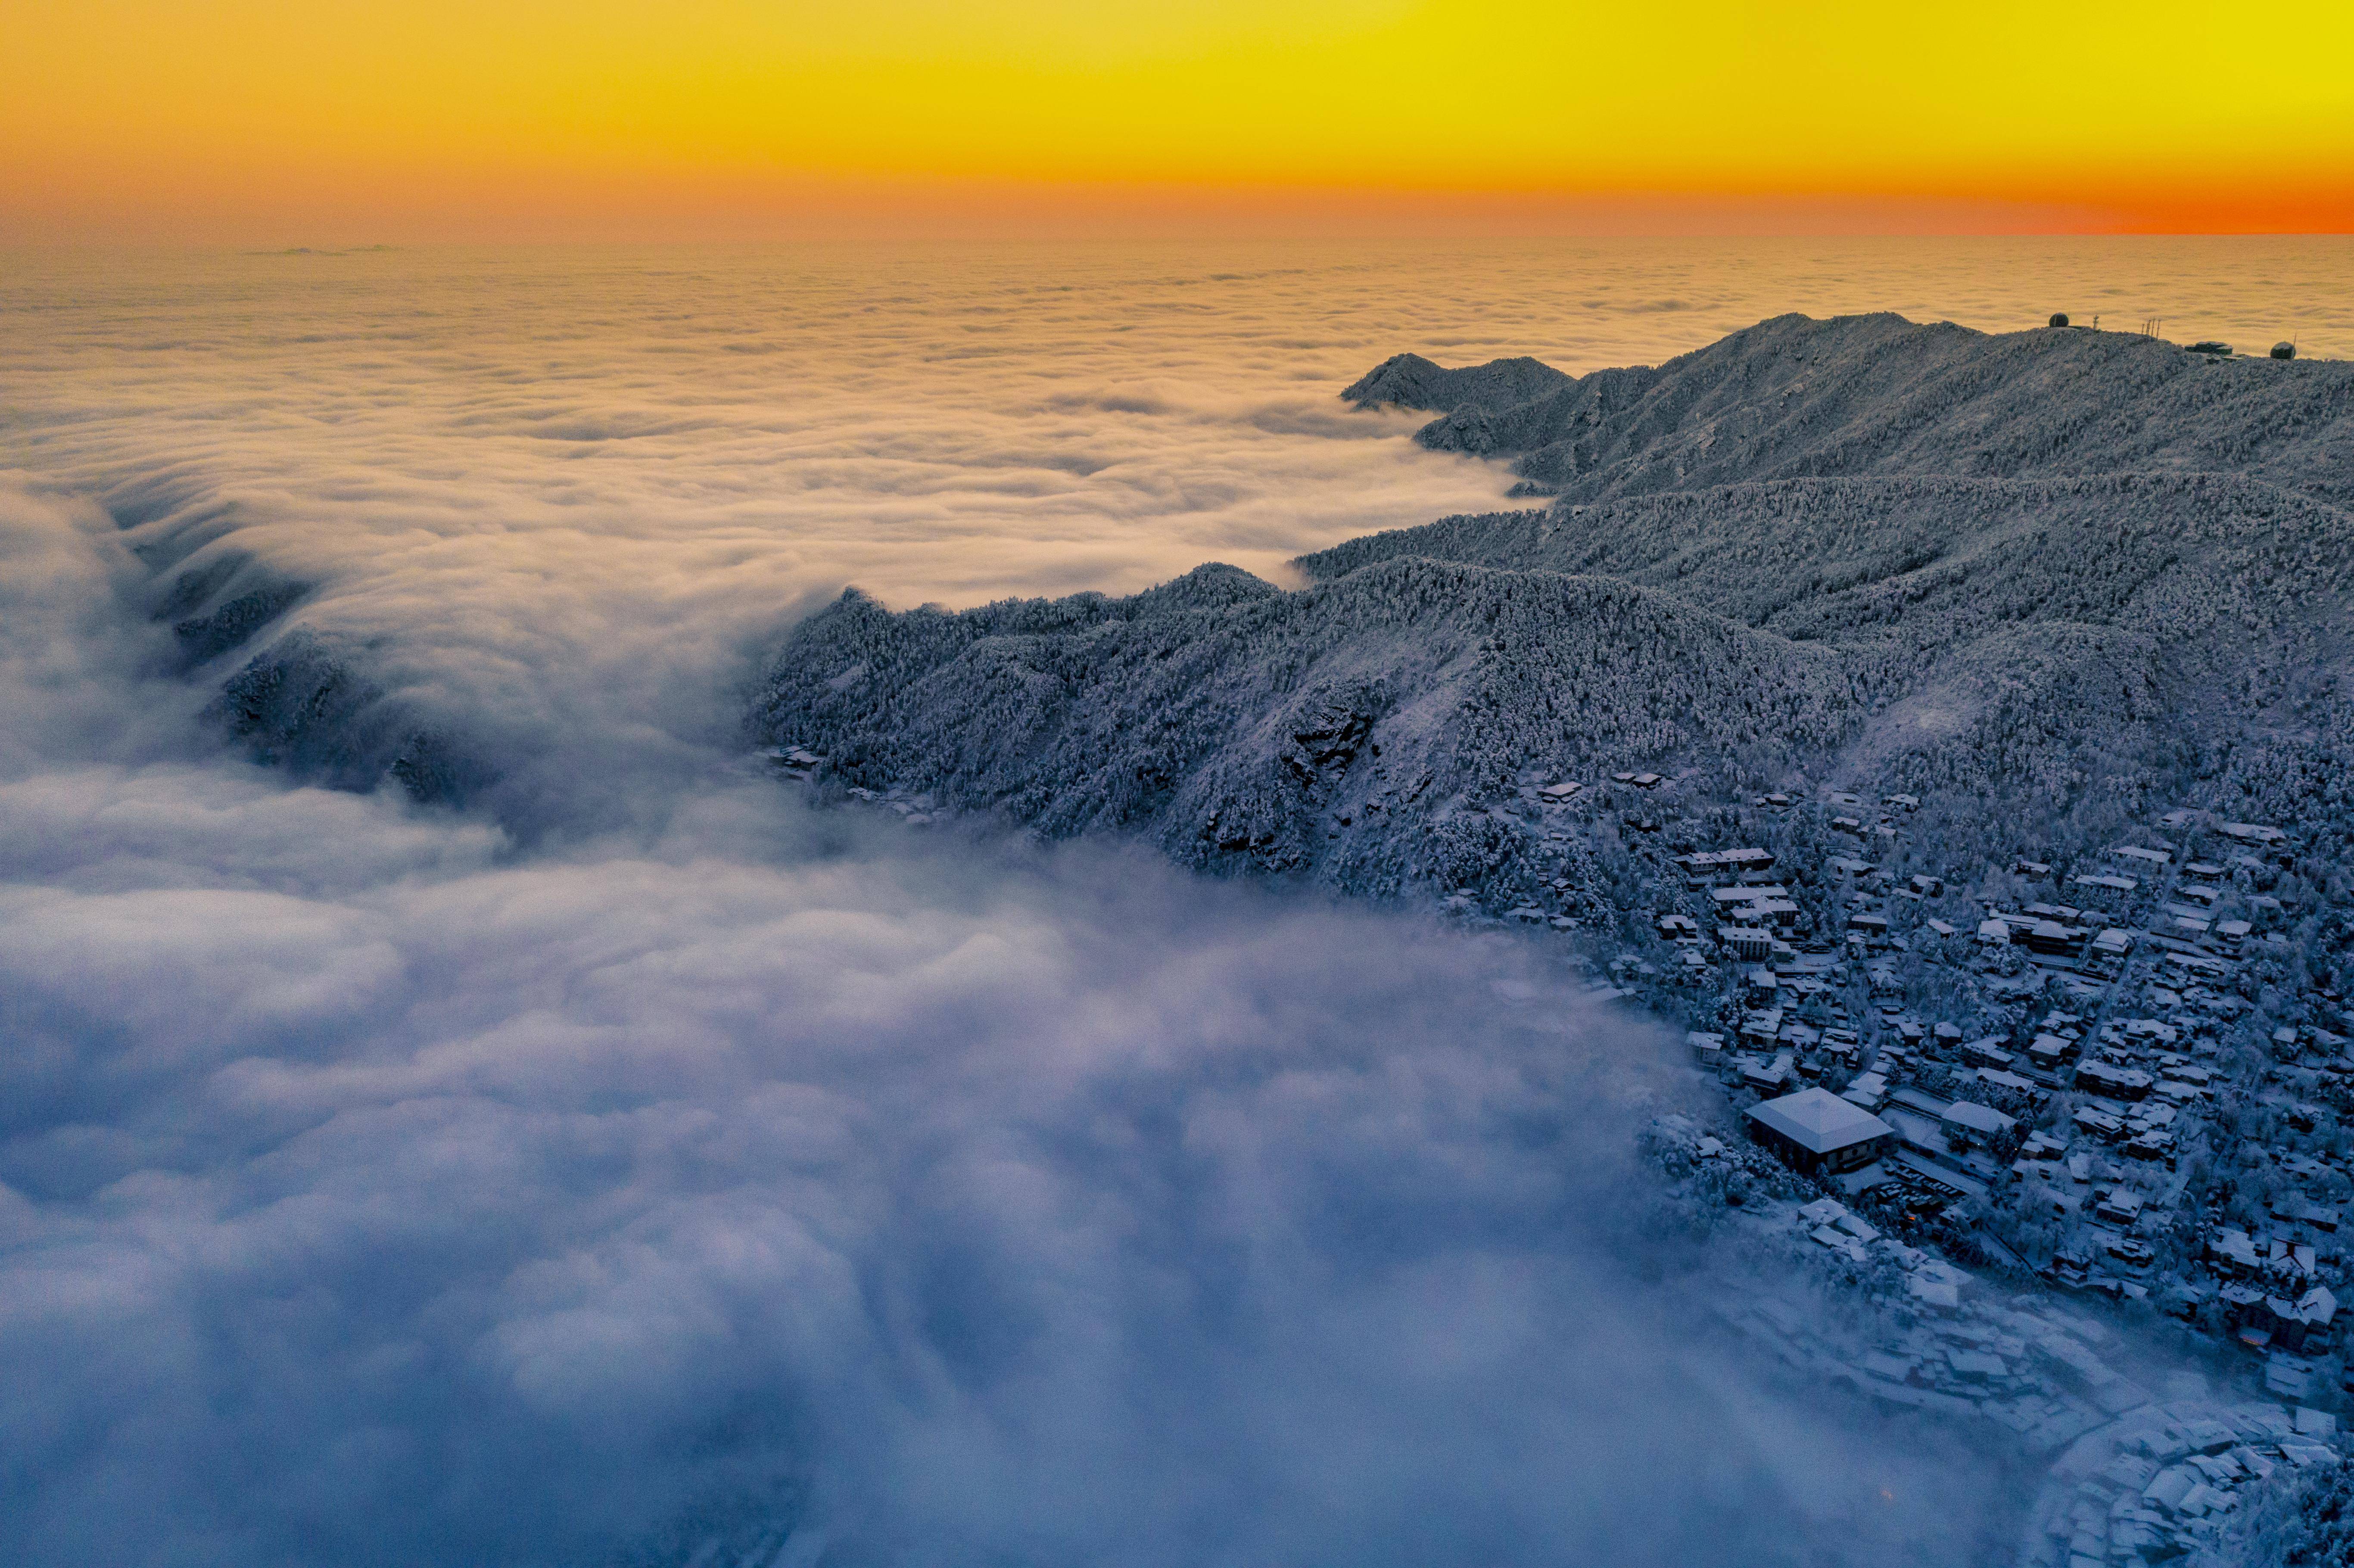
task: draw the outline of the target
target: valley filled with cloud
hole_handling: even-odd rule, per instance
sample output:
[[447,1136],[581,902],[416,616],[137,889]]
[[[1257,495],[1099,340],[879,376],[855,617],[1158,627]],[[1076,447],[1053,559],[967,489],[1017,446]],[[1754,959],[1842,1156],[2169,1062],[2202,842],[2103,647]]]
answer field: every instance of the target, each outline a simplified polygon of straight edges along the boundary
[[[1655,358],[1814,295],[1934,293],[1936,277],[1796,253],[1766,281],[1605,257],[1567,276],[1487,257],[1503,313],[1476,304],[1446,258],[1233,269],[1192,259],[834,262],[783,281],[758,266],[394,258],[220,258],[196,281],[129,269],[99,289],[19,282],[0,536],[0,1545],[22,1563],[1617,1563],[1977,1562],[2017,1523],[1998,1462],[1779,1378],[1706,1325],[1755,1268],[1652,1222],[1635,1129],[1693,1095],[1660,1031],[1589,1002],[1540,953],[1306,889],[1196,877],[1117,840],[1045,846],[987,823],[933,832],[805,801],[750,755],[741,719],[762,662],[799,620],[855,581],[893,605],[1151,586],[1214,558],[1261,572],[1351,536],[1500,503],[1508,470],[1411,444],[1416,416],[1343,406],[1338,387],[1397,347],[1479,359],[1572,319],[1555,362]],[[348,662],[338,727],[274,758],[224,726],[223,694],[257,653],[307,637]],[[372,733],[431,739],[472,789],[440,805],[353,772]],[[186,618],[239,601],[270,606],[254,626]],[[2046,254],[2019,289],[2082,281]]]

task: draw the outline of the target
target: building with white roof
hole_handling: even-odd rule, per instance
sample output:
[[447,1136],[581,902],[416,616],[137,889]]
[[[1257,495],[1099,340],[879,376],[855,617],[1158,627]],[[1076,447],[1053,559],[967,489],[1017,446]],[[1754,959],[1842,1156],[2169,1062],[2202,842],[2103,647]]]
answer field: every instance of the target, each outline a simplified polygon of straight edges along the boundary
[[1961,1142],[1986,1141],[2009,1132],[2016,1125],[2014,1118],[1977,1102],[1956,1100],[1941,1115],[1941,1125],[1948,1137]]
[[1831,1173],[1853,1171],[1877,1158],[1893,1139],[1893,1128],[1876,1116],[1819,1086],[1760,1103],[1747,1112],[1752,1137],[1798,1171]]

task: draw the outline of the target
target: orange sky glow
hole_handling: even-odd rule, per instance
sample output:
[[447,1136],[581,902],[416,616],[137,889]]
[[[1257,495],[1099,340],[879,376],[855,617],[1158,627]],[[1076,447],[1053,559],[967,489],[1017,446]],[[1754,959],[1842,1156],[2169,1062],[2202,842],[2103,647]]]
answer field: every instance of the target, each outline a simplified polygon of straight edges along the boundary
[[0,239],[345,243],[461,238],[816,238],[915,233],[1462,232],[2349,232],[2354,219],[2354,8],[2338,0],[2231,7],[2163,0],[1870,4],[1846,0],[1166,0],[1151,8],[1055,0],[877,0],[819,5],[794,0],[35,0],[13,15],[0,64]]

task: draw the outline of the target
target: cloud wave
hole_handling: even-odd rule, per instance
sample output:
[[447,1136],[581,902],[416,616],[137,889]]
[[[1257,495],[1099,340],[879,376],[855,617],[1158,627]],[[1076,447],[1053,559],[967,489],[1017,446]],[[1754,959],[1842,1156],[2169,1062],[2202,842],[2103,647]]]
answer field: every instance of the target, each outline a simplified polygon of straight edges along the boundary
[[[1890,308],[1996,327],[2103,300],[2236,338],[2297,311],[2328,341],[2330,249],[1963,243],[1927,250],[1793,242],[1774,247],[1363,247],[1347,252],[669,252],[38,260],[9,274],[0,500],[0,1554],[28,1564],[667,1563],[1956,1563],[1976,1560],[2007,1517],[1991,1460],[1783,1387],[1712,1334],[1710,1298],[1757,1286],[1646,1230],[1624,1164],[1633,1125],[1681,1090],[1653,1036],[1584,1007],[1524,952],[1463,947],[1411,922],[1185,878],[1102,844],[1050,853],[807,812],[730,760],[743,679],[797,612],[854,580],[894,604],[1147,586],[1217,557],[1259,571],[1347,536],[1496,504],[1507,475],[1410,445],[1416,417],[1350,412],[1332,393],[1397,349],[1592,366],[1660,359],[1777,311]],[[273,627],[341,638],[392,698],[462,733],[511,781],[495,814],[419,813],[388,797],[302,789],[223,754],[202,710],[241,650],[183,676],[160,610],[175,571],[214,565],[313,586]]]
[[767,782],[716,765],[629,830],[523,853],[490,825],[283,782],[137,715],[186,705],[141,620],[101,607],[129,565],[84,510],[18,496],[1,510],[10,562],[0,628],[12,768],[0,785],[0,995],[10,1047],[0,1067],[0,1542],[23,1563],[1749,1563],[1963,1559],[1977,1542],[1978,1463],[1788,1396],[1701,1330],[1704,1290],[1624,1224],[1629,1129],[1677,1086],[1650,1035],[1588,1012],[1526,954],[1267,891],[1203,885],[1106,845],[1047,853],[805,811]]

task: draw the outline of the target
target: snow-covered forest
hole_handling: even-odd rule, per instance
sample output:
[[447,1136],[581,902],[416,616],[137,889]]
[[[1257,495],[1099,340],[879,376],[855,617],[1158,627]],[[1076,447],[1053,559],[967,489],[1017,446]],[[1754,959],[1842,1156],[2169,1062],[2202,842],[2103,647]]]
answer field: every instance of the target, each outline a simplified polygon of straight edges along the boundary
[[1291,593],[1215,567],[1127,600],[1090,596],[894,616],[855,594],[802,625],[777,659],[756,718],[764,738],[819,753],[845,785],[925,789],[1061,834],[1107,828],[1144,832],[1188,863],[1262,867],[1384,896],[1470,886],[1490,901],[1517,899],[1559,874],[1521,789],[1638,769],[1691,778],[1725,799],[1810,778],[1849,778],[1931,799],[1977,830],[1939,851],[1957,863],[1996,859],[2196,787],[2219,809],[2269,818],[2303,806],[2316,779],[2338,779],[2349,724],[2337,631],[2354,536],[2333,487],[2354,456],[2354,366],[2212,361],[2154,340],[2058,329],[1998,337],[1872,318],[1774,321],[1660,368],[1565,379],[1523,360],[1456,373],[1397,358],[1350,388],[1349,397],[1419,398],[1519,433],[1479,450],[1532,451],[1524,471],[1548,483],[1575,429],[1576,482],[1547,506],[1367,536],[1299,561],[1312,586]]
[[1343,397],[1443,412],[1419,437],[1426,446],[1511,460],[1533,486],[1575,503],[1782,478],[1917,475],[2025,478],[2126,472],[2235,472],[2345,504],[2354,494],[2345,423],[2354,402],[2354,365],[2210,355],[2138,334],[2061,327],[1997,335],[1881,314],[1821,320],[1782,315],[1658,366],[1604,370],[1575,380],[1522,359],[1448,373],[1415,355],[1396,355],[1354,384]]
[[794,775],[924,816],[977,808],[1057,837],[1108,829],[1146,834],[1186,864],[1276,874],[1553,934],[1598,990],[1679,1024],[1726,1090],[1724,1138],[1677,1133],[1674,1166],[1702,1208],[1758,1177],[1711,1182],[1739,1145],[1740,1111],[1812,1085],[1887,1121],[1893,1151],[1810,1202],[1752,1195],[1747,1222],[1783,1224],[1937,1303],[1972,1274],[2099,1298],[2280,1406],[2155,1401],[2055,1337],[2029,1298],[1980,1295],[1937,1332],[1894,1325],[1860,1359],[1767,1312],[1733,1324],[1892,1408],[1935,1407],[2073,1455],[2048,1475],[2022,1560],[2338,1561],[2343,1487],[2293,1478],[2336,1460],[2321,1436],[2354,1394],[2336,1298],[2349,1284],[2337,1222],[2354,1192],[2354,800],[2347,601],[2354,554],[2354,366],[2221,358],[2145,337],[2053,328],[1998,337],[1885,318],[1787,317],[1663,366],[1569,377],[1526,359],[1449,371],[1410,355],[1385,362],[1344,396],[1439,410],[1425,444],[1513,461],[1531,507],[1370,535],[1299,559],[1294,591],[1214,565],[1147,593],[894,614],[855,591],[802,624],[777,656],[753,722]]

